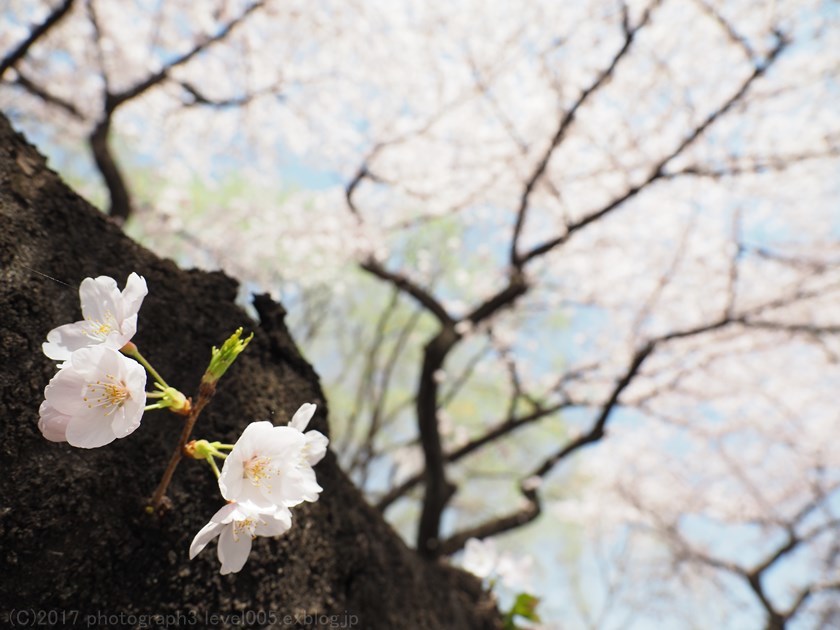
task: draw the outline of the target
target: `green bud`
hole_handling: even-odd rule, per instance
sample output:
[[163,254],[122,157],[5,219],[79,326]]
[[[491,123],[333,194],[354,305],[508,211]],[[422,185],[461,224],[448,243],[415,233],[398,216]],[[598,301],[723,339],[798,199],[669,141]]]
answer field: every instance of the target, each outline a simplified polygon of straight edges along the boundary
[[193,459],[202,460],[207,459],[212,457],[216,450],[209,441],[201,439],[203,440],[193,440],[187,443],[184,448],[185,454]]
[[188,414],[191,407],[191,403],[183,393],[172,387],[163,388],[163,396],[160,403],[163,408],[168,408],[175,413]]
[[211,361],[202,379],[202,383],[214,385],[224,374],[237,357],[245,348],[253,337],[253,333],[245,339],[241,339],[243,328],[240,327],[235,333],[228,338],[220,348],[213,347]]
[[159,383],[155,383],[155,387],[159,392],[146,393],[150,398],[157,399],[156,403],[145,406],[145,410],[158,409],[168,409],[174,413],[182,415],[189,415],[192,408],[191,400],[186,397],[182,392],[172,387],[165,387]]

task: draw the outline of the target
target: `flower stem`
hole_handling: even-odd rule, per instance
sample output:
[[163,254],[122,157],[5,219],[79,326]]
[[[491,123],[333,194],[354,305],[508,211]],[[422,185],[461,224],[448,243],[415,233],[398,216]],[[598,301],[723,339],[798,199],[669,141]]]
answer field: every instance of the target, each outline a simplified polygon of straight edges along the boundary
[[137,347],[134,343],[130,342],[120,349],[125,354],[135,359],[143,365],[146,370],[155,378],[155,380],[165,388],[170,387],[160,375],[142,355]]
[[160,482],[153,495],[149,507],[150,512],[158,512],[164,500],[165,494],[177,466],[183,456],[184,450],[200,413],[215,393],[215,384],[201,383],[196,403],[190,409],[189,415],[186,417],[181,435],[175,449],[172,454]]
[[211,467],[217,479],[220,477],[220,472],[213,456],[212,455],[207,458],[207,460]]

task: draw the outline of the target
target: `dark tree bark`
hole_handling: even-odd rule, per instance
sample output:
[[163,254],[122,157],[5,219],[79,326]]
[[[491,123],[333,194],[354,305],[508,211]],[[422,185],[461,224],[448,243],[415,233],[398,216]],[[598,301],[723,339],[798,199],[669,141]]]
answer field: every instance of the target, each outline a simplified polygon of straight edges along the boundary
[[[110,275],[122,285],[132,270],[146,277],[149,288],[134,341],[171,384],[192,395],[208,360],[210,346],[219,344],[240,325],[256,330],[255,339],[222,380],[217,394],[200,418],[193,436],[233,442],[251,420],[271,419],[282,425],[304,401],[320,405],[312,427],[327,433],[326,406],[315,372],[300,354],[285,328],[283,308],[265,296],[254,300],[262,321],[255,323],[234,303],[237,283],[222,274],[182,270],[130,241],[118,226],[68,189],[46,166],[45,160],[0,116],[0,447],[3,453],[0,480],[0,617],[5,625],[30,618],[25,615],[64,614],[62,626],[87,625],[93,615],[119,615],[138,626],[145,621],[139,615],[183,615],[180,625],[206,626],[207,615],[249,612],[253,627],[318,627],[317,615],[336,615],[337,624],[358,620],[357,628],[499,628],[499,614],[474,577],[440,563],[425,561],[405,545],[339,469],[331,453],[315,469],[324,491],[317,503],[294,508],[294,527],[283,538],[256,538],[250,558],[241,573],[221,577],[214,542],[194,560],[187,559],[191,539],[223,503],[213,476],[202,462],[182,461],[168,492],[173,507],[162,517],[145,514],[144,508],[178,439],[182,421],[168,412],[148,411],[136,433],[100,449],[86,450],[46,441],[37,428],[38,408],[55,366],[40,350],[49,329],[80,318],[77,286],[85,276]],[[284,623],[283,615],[298,616],[301,622]],[[123,625],[101,617],[99,626]],[[162,618],[147,625],[163,626]]]

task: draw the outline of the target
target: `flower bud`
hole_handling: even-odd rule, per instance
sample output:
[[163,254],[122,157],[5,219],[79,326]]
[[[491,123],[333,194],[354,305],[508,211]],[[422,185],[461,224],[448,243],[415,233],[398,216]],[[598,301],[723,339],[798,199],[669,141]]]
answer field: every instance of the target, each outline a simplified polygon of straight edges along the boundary
[[245,339],[241,339],[243,328],[240,327],[235,333],[228,338],[220,348],[213,347],[211,361],[202,379],[202,384],[214,385],[221,377],[253,338],[253,333]]

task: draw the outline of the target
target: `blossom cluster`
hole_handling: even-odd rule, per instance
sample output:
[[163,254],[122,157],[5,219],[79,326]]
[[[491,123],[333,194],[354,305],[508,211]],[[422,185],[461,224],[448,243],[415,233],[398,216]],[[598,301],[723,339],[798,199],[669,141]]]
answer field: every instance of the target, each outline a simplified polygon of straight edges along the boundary
[[[101,447],[136,430],[145,410],[163,408],[187,416],[185,442],[200,410],[215,390],[216,383],[254,336],[241,339],[241,327],[219,348],[213,348],[211,361],[203,377],[196,407],[179,391],[169,386],[131,342],[137,328],[137,314],[148,291],[144,278],[132,272],[122,293],[112,277],[85,278],[79,288],[83,320],[51,330],[43,347],[44,354],[58,362],[58,371],[45,389],[45,399],[39,410],[39,428],[46,439],[84,448]],[[189,550],[192,559],[213,539],[219,536],[218,551],[222,574],[237,572],[245,565],[254,537],[282,535],[292,527],[291,508],[303,502],[317,502],[321,490],[312,467],[325,456],[328,440],[320,431],[305,431],[317,408],[308,402],[298,409],[288,426],[275,426],[267,421],[252,422],[233,446],[202,440],[180,445],[155,495],[161,499],[182,452],[208,462],[217,476],[220,492],[226,503],[197,534]],[[146,392],[147,371],[154,378],[157,391]],[[215,457],[225,459],[221,473],[216,466]],[[146,406],[147,397],[157,399],[156,403]],[[150,512],[158,506],[153,497]]]
[[39,410],[39,427],[45,438],[56,442],[67,442],[73,446],[84,448],[100,447],[132,433],[139,426],[146,402],[146,372],[143,365],[119,352],[136,333],[138,311],[148,291],[144,278],[134,273],[130,273],[124,291],[119,290],[115,279],[105,276],[83,279],[79,290],[83,320],[60,326],[49,332],[42,349],[48,357],[58,361],[58,371],[45,389],[45,399]]
[[228,501],[196,535],[190,548],[190,558],[194,558],[212,539],[219,537],[217,549],[222,574],[237,572],[243,567],[251,550],[252,540],[258,536],[277,536],[289,530],[292,524],[290,508],[305,502],[316,502],[322,489],[318,484],[313,468],[325,455],[328,439],[318,431],[304,432],[316,409],[316,405],[307,403],[298,409],[288,426],[275,426],[269,421],[252,422],[243,432],[239,439],[226,456],[211,448],[217,455],[226,458],[218,482],[222,497]]

